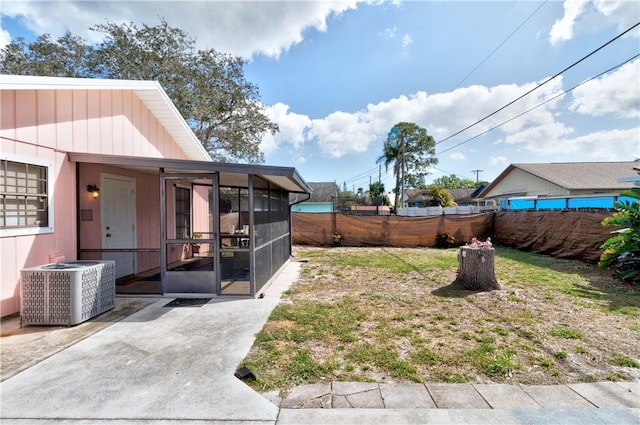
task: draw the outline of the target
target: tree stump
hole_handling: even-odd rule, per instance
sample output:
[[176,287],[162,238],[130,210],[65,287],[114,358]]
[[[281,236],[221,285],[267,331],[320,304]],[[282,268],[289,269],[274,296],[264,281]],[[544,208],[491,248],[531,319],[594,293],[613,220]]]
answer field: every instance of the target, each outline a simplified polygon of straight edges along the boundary
[[464,289],[478,291],[487,291],[501,289],[495,275],[494,260],[495,249],[482,247],[465,247],[460,248],[458,259],[459,265],[457,278],[454,283],[461,284]]

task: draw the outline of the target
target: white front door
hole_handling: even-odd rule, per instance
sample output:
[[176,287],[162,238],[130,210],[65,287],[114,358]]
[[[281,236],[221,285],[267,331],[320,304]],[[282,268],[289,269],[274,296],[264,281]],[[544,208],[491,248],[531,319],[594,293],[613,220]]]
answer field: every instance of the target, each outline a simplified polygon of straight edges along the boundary
[[[101,186],[100,190],[101,204],[102,248],[109,249],[136,248],[136,235],[135,182],[134,178],[102,173],[101,178]],[[135,273],[135,252],[105,252],[102,257],[106,260],[116,260],[116,278],[133,274]]]

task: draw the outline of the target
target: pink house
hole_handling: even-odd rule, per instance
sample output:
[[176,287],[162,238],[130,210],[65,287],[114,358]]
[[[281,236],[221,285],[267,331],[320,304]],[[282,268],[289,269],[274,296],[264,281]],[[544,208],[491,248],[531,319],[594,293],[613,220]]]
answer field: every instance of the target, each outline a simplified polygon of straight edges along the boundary
[[57,261],[104,259],[116,261],[117,293],[159,294],[170,297],[186,294],[190,296],[259,295],[288,260],[291,252],[289,193],[309,193],[310,189],[294,168],[212,162],[208,154],[159,84],[151,81],[102,80],[0,75],[0,316],[17,313],[20,308],[20,270]]

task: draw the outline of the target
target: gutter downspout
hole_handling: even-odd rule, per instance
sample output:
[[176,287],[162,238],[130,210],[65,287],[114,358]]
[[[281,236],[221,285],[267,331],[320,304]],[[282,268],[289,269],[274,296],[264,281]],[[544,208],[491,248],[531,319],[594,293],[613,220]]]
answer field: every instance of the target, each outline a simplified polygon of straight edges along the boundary
[[307,198],[289,204],[289,221],[288,219],[289,224],[289,228],[290,240],[289,248],[290,250],[289,255],[291,258],[292,254],[292,248],[291,250],[292,242],[292,232],[293,234],[292,225],[292,214],[291,207],[296,204],[301,203],[310,199],[311,195],[311,193],[307,193]]

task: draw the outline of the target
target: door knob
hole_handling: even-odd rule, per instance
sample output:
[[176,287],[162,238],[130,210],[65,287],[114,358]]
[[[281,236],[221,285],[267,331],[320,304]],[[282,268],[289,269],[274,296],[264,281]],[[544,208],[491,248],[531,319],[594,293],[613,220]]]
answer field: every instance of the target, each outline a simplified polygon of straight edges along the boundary
[[107,232],[106,237],[111,237],[111,235],[112,234],[108,233]]

